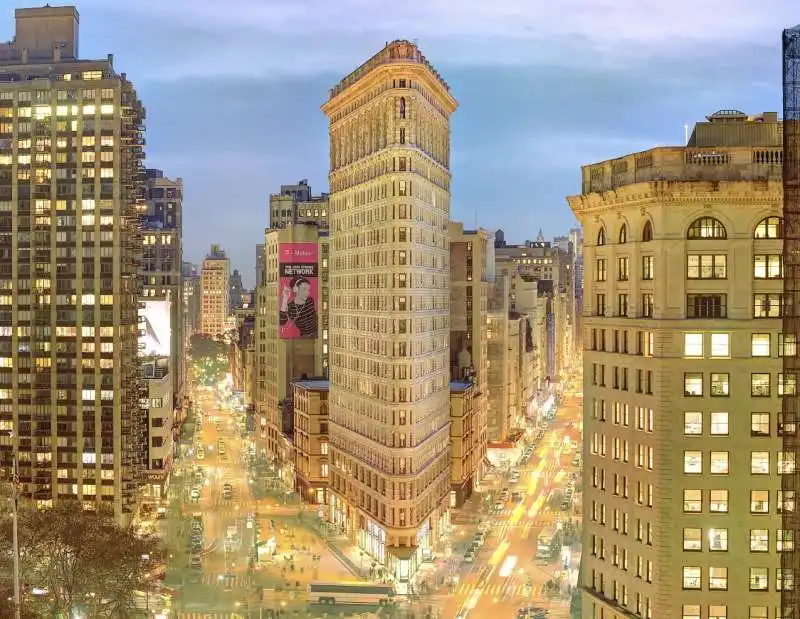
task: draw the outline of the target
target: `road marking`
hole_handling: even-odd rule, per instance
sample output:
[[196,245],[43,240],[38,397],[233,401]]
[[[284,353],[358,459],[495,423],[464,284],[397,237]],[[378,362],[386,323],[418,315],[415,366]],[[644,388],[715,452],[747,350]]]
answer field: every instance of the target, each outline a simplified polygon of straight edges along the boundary
[[[529,595],[526,597],[525,584],[521,582],[517,582],[509,584],[502,582],[497,582],[486,585],[481,588],[483,594],[486,595],[496,597],[502,596],[507,597],[523,597],[538,598],[542,596],[544,591],[544,583],[536,583],[532,585]],[[470,594],[475,587],[474,583],[461,582],[458,586],[453,595],[460,597]]]

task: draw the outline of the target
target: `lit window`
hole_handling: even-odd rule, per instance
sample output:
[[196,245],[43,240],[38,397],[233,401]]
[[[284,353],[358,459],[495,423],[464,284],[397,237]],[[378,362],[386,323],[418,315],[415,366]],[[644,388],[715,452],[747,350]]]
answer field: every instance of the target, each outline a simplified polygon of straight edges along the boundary
[[702,491],[698,489],[684,489],[683,494],[683,511],[687,513],[698,513],[702,511]]
[[726,333],[711,333],[711,358],[726,358],[730,357],[730,334]]
[[770,334],[766,333],[754,333],[751,337],[751,355],[754,357],[770,357],[770,345],[771,341]]
[[766,591],[768,588],[768,568],[762,567],[750,567],[749,586],[750,591]]
[[778,349],[778,354],[781,356],[796,356],[797,352],[797,338],[795,334],[779,334]]
[[102,104],[100,107],[100,112],[105,115],[109,115],[114,113],[114,105],[112,104]]
[[750,552],[769,552],[769,533],[767,529],[750,529]]
[[793,589],[793,572],[792,568],[776,568],[776,590],[779,591],[787,590],[788,591]]
[[[727,619],[727,607],[723,605],[710,605],[708,619]],[[727,583],[725,587],[727,589]],[[715,569],[714,567],[710,569]]]
[[789,475],[794,474],[796,467],[796,454],[793,452],[778,452],[777,457],[777,470],[778,474],[787,474]]
[[698,528],[683,528],[683,550],[688,551],[698,551],[702,550],[702,529]]
[[791,512],[795,511],[795,491],[791,490],[784,491],[782,490],[778,490],[777,497],[777,509],[778,513]]
[[751,452],[751,474],[765,475],[769,474],[769,452]]
[[769,509],[769,491],[765,490],[751,490],[751,496],[750,500],[751,504],[750,509],[751,513],[768,513]]
[[701,589],[701,567],[689,567],[683,566],[683,589]]
[[83,108],[82,113],[85,115],[94,115],[96,111],[96,106],[94,105],[84,105]]
[[702,451],[684,451],[684,473],[691,474],[695,474],[702,473]]
[[751,606],[749,609],[748,619],[768,619],[768,607],[764,606]]
[[751,415],[751,436],[770,436],[770,414],[767,412],[753,412]]
[[710,490],[709,497],[709,508],[711,512],[718,513],[728,513],[728,489],[718,489],[716,490]]
[[783,238],[783,222],[782,218],[775,216],[764,218],[756,227],[754,233],[754,239],[778,239]]
[[682,610],[682,619],[701,619],[701,609],[700,605],[683,605]]
[[725,451],[712,451],[710,454],[710,474],[729,474],[729,454]]
[[[709,567],[709,579],[708,588],[711,590],[727,590],[728,580],[728,571],[726,567]],[[726,547],[727,545],[727,537],[726,539]]]
[[729,417],[727,412],[711,412],[711,422],[710,433],[713,435],[729,435]]
[[703,333],[684,333],[684,358],[703,358]]
[[796,395],[797,389],[797,375],[792,373],[779,373],[778,378],[778,395],[781,396],[787,395],[788,396],[792,396]]
[[684,412],[684,435],[702,435],[702,412]]
[[771,392],[771,377],[769,373],[753,373],[751,376],[751,397],[769,397]]
[[730,388],[729,381],[731,376],[727,373],[711,373],[711,379],[710,392],[711,396],[721,397],[730,396]]
[[684,373],[684,386],[685,396],[690,397],[702,397],[703,393],[703,373]]
[[776,537],[776,552],[790,552],[794,551],[794,543],[793,539],[794,531],[785,529],[778,529]]

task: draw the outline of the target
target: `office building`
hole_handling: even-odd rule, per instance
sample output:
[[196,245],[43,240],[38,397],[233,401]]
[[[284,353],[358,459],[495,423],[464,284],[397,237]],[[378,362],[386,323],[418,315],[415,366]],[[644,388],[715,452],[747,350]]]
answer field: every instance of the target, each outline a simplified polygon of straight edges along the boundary
[[292,381],[326,374],[328,362],[329,246],[328,232],[312,222],[265,230],[263,269],[257,290],[255,345],[258,382],[255,400],[256,439],[258,452],[269,464],[287,488],[295,488],[293,430]]
[[244,301],[243,297],[246,291],[243,284],[241,275],[238,269],[234,269],[230,276],[229,283],[230,292],[229,294],[231,310],[242,309]]
[[184,335],[185,346],[188,348],[191,337],[199,332],[200,328],[201,305],[200,282],[200,274],[198,268],[194,264],[187,262],[183,262],[182,267],[182,287]]
[[329,452],[328,439],[328,403],[329,381],[324,378],[312,378],[293,382],[293,440],[295,448],[296,473],[295,480],[297,493],[305,501],[322,506],[328,505]]
[[[171,381],[174,392],[171,403],[176,406],[184,389],[185,374],[184,357],[184,330],[182,270],[182,212],[183,182],[181,178],[173,180],[165,177],[162,170],[148,168],[145,172],[145,197],[146,211],[141,218],[142,228],[143,254],[140,266],[141,289],[140,294],[140,315],[151,320],[168,319],[169,328],[163,334],[167,341],[160,342],[157,354],[169,356]],[[145,351],[148,355],[154,351]]]
[[331,272],[329,420],[331,520],[349,533],[365,552],[392,574],[401,592],[413,581],[422,556],[439,541],[448,526],[450,486],[449,343],[449,313],[450,117],[457,105],[446,84],[413,43],[395,40],[335,86],[323,108],[330,122],[330,188]]
[[781,396],[797,393],[797,376],[783,371],[782,357],[797,354],[797,334],[782,332],[783,294],[782,146],[781,125],[775,113],[748,116],[734,110],[721,110],[696,125],[687,147],[659,147],[582,167],[582,194],[567,198],[584,232],[584,457],[582,617],[651,617],[661,619],[740,617],[788,617],[780,612],[782,588],[795,586],[791,572],[781,569],[781,553],[793,549],[794,539],[782,527],[781,513],[796,509],[794,493],[782,491],[782,476],[795,474],[795,455],[782,450],[782,438],[796,432],[795,420],[782,417]]
[[146,439],[147,451],[140,505],[143,512],[166,514],[170,471],[179,431],[175,424],[175,417],[173,401],[174,387],[172,383],[171,360],[167,357],[152,357],[141,361],[140,374],[145,388],[140,403],[142,408],[146,413]]
[[137,350],[138,328],[138,265],[141,249],[140,223],[144,109],[126,75],[117,71],[111,56],[98,60],[80,59],[78,47],[78,12],[71,6],[15,10],[16,31],[12,41],[0,45],[0,290],[0,449],[4,468],[11,465],[13,451],[19,456],[19,492],[43,508],[60,499],[76,499],[89,508],[108,507],[123,525],[131,520],[146,448],[140,416]]
[[321,228],[326,228],[328,221],[328,194],[313,195],[307,179],[303,179],[295,185],[282,185],[279,194],[270,194],[269,215],[270,228],[279,228],[294,224],[314,223]]
[[200,277],[201,312],[200,317],[200,333],[209,337],[218,338],[223,336],[227,329],[230,310],[230,264],[226,254],[218,245],[212,245],[209,253],[203,261]]

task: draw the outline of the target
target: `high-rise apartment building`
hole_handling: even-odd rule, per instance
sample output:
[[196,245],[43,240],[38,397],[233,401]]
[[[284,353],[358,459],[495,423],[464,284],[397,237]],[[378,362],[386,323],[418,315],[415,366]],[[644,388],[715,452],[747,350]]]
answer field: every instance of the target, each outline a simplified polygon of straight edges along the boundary
[[783,332],[782,126],[774,112],[753,116],[726,109],[697,124],[687,146],[656,148],[583,167],[581,195],[567,198],[584,231],[584,497],[582,581],[583,617],[675,619],[736,617],[781,618],[781,589],[797,585],[781,567],[781,554],[796,542],[782,527],[781,513],[796,508],[794,493],[782,491],[782,476],[795,474],[795,454],[782,451],[782,438],[797,431],[795,420],[782,417],[780,397],[797,391],[797,376],[783,371],[782,357],[797,354],[797,334]]
[[199,332],[200,327],[201,307],[200,280],[200,274],[196,265],[188,262],[183,262],[182,267],[182,285],[184,336],[185,346],[188,347],[190,338]]
[[[142,214],[142,228],[143,254],[140,266],[141,289],[140,296],[140,316],[154,322],[168,320],[169,329],[162,329],[163,336],[167,341],[159,342],[157,354],[170,356],[171,387],[175,389],[169,405],[176,405],[179,395],[183,392],[185,376],[184,357],[184,314],[182,296],[182,212],[183,182],[181,178],[173,180],[165,176],[162,170],[148,168],[145,172],[145,196],[146,212]],[[154,351],[140,351],[149,355]]]
[[311,376],[325,376],[328,364],[329,249],[328,231],[312,223],[266,229],[265,235],[263,267],[258,284],[256,306],[255,345],[257,385],[255,399],[256,440],[258,450],[288,487],[296,487],[293,430],[292,382]]
[[123,524],[131,519],[145,448],[141,435],[137,354],[138,322],[137,311],[138,261],[141,250],[139,224],[142,172],[144,110],[129,79],[115,69],[111,56],[101,60],[81,60],[78,51],[78,12],[72,7],[48,7],[16,10],[16,32],[12,41],[0,45],[0,325],[0,449],[4,466],[10,466],[13,451],[19,460],[20,492],[44,508],[59,499],[77,499],[88,507],[108,506]]
[[323,228],[327,227],[328,217],[329,195],[325,193],[315,196],[312,192],[307,180],[303,179],[295,185],[282,185],[279,194],[270,194],[269,215],[270,228],[280,228],[292,224],[314,223]]
[[334,87],[323,109],[330,121],[330,196],[331,266],[329,431],[330,435],[330,518],[352,535],[361,548],[393,575],[401,590],[413,580],[422,555],[438,541],[448,525],[450,484],[449,417],[449,312],[450,116],[458,107],[446,84],[414,44],[407,41],[393,41]]
[[228,325],[228,318],[230,311],[230,262],[224,251],[217,245],[212,245],[210,251],[202,263],[200,278],[201,311],[200,320],[200,333],[215,338],[224,334]]

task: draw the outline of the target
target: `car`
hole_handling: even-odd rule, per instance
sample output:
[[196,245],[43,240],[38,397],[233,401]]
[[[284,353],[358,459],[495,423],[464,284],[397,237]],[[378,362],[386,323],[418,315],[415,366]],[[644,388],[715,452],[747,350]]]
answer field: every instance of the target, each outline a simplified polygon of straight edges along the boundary
[[191,557],[190,562],[190,566],[193,568],[201,568],[202,566],[202,558],[201,556],[197,554],[193,554]]
[[205,454],[203,450],[201,449],[196,452],[196,458],[199,460],[204,460],[205,456]]
[[512,500],[516,503],[521,503],[523,500],[523,496],[521,492],[516,491],[512,493]]
[[191,489],[190,494],[190,498],[193,502],[197,502],[201,499],[201,494],[200,490],[196,487],[195,487]]
[[464,562],[467,563],[474,563],[476,557],[474,552],[470,550],[469,550],[465,553],[464,558]]
[[502,501],[496,501],[494,505],[494,510],[497,512],[502,512],[505,508],[505,503]]
[[519,609],[517,615],[517,619],[546,619],[549,614],[547,610],[543,608],[539,607],[527,607]]

